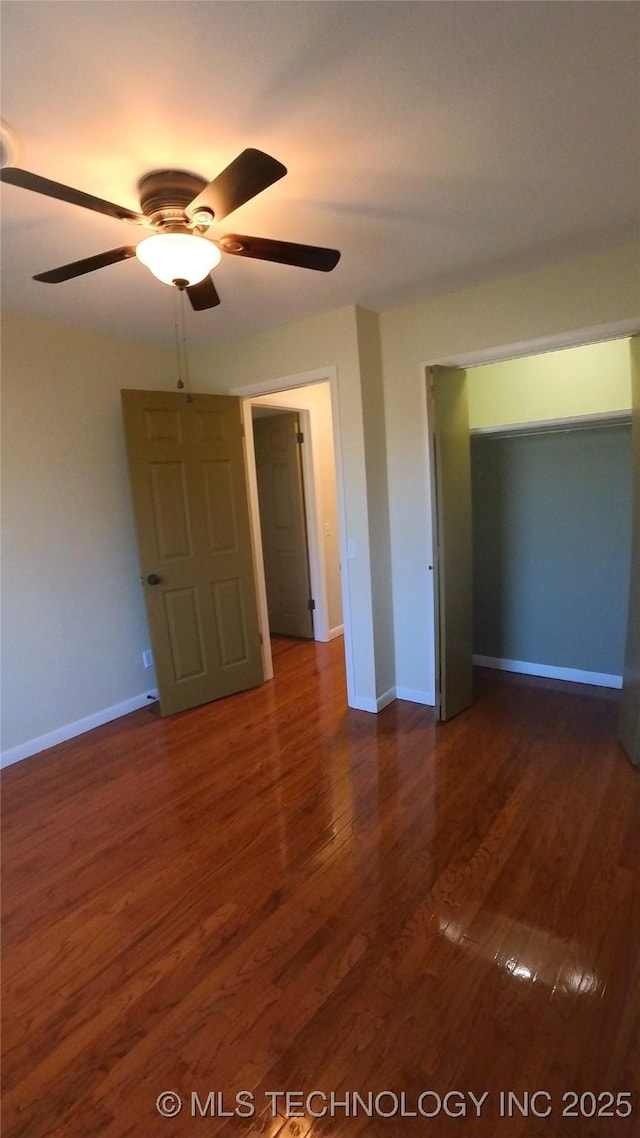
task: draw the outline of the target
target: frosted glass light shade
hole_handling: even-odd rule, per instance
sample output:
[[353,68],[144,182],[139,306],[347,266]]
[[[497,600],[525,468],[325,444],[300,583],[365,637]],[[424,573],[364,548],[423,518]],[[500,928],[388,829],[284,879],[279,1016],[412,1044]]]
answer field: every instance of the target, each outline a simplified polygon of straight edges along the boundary
[[186,281],[188,285],[193,285],[204,279],[221,260],[221,252],[215,244],[195,234],[181,233],[169,233],[152,235],[143,239],[136,247],[136,256],[162,282],[172,284],[177,280]]

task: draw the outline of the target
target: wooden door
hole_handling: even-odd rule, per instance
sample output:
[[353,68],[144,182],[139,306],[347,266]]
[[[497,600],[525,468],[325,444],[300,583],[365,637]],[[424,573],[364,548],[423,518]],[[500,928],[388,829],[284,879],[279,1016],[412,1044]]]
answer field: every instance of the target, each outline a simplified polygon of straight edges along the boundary
[[296,411],[254,418],[253,425],[261,530],[263,548],[269,627],[272,633],[312,639],[314,634],[311,606],[310,579],[301,456],[300,449],[303,444]]
[[143,589],[162,714],[166,715],[258,685],[263,679],[250,534],[239,399],[224,396],[124,390],[121,394]]
[[428,370],[431,429],[434,520],[436,596],[436,704],[440,720],[450,719],[469,706],[473,699],[472,644],[472,554],[470,450],[466,382],[464,370],[435,366]]
[[636,766],[640,766],[640,336],[635,336],[630,340],[631,358],[632,407],[632,461],[633,493],[632,554],[626,648],[619,725],[619,738],[628,756]]

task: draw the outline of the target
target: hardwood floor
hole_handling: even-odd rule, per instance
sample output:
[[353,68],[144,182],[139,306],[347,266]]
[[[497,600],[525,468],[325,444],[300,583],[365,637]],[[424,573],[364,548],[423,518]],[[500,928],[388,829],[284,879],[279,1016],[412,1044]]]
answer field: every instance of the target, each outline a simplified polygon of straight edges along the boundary
[[[614,741],[616,703],[589,694],[480,672],[476,706],[448,724],[436,726],[431,709],[399,701],[375,716],[346,709],[341,641],[319,644],[276,642],[276,680],[263,688],[163,720],[150,707],[6,770],[4,777],[4,1137],[71,1138],[215,1134],[299,1138],[425,1135],[629,1138],[640,1133],[640,890],[640,779]],[[182,1095],[183,1108],[175,1118],[160,1117],[155,1100],[166,1090]],[[287,1120],[285,1099],[276,1090],[318,1094]],[[539,1094],[527,1118],[499,1093]],[[583,1118],[562,1117],[575,1091]],[[632,1117],[622,1116],[632,1092]]]

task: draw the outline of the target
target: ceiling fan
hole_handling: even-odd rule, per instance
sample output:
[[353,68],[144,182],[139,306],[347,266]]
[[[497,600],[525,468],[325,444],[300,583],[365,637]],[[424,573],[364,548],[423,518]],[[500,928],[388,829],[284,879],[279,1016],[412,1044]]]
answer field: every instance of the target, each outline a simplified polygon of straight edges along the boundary
[[137,212],[21,169],[7,166],[0,170],[1,181],[113,217],[148,227],[155,232],[134,245],[125,245],[36,275],[33,279],[47,283],[59,283],[136,256],[157,278],[186,292],[194,309],[198,311],[218,306],[220,299],[210,274],[224,253],[327,272],[337,265],[341,254],[333,249],[237,234],[215,238],[208,233],[212,222],[221,220],[285,175],[286,167],[262,151],[248,147],[241,153],[211,182],[189,172],[177,170],[157,170],[144,175],[138,183],[141,212]]

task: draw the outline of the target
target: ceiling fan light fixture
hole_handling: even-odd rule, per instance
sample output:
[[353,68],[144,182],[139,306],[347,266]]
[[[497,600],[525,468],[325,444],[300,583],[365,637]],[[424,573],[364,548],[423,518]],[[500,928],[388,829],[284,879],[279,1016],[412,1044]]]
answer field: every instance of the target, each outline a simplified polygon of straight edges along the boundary
[[221,252],[216,245],[202,237],[186,233],[153,234],[139,242],[136,248],[136,256],[161,282],[172,285],[178,280],[190,286],[200,282],[221,262]]

